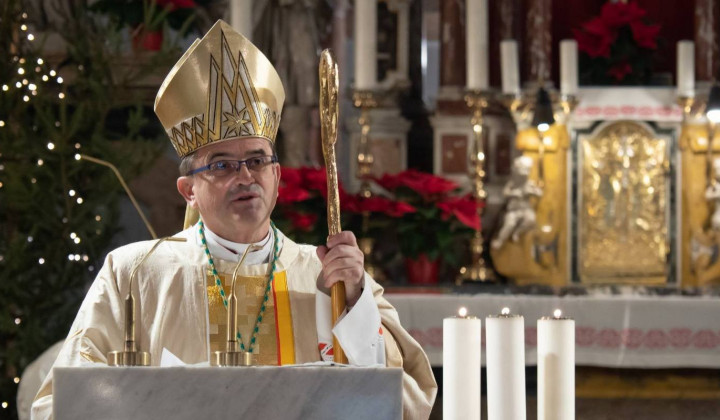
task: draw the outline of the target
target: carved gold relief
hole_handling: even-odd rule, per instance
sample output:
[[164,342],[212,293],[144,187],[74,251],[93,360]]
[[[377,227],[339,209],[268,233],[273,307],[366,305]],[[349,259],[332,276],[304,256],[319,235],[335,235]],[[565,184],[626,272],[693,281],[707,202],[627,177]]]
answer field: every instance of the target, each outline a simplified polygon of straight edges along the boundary
[[720,139],[715,138],[712,149],[712,154],[708,156],[708,131],[706,125],[696,125],[684,124],[679,143],[682,167],[681,209],[682,213],[681,234],[681,279],[683,287],[703,286],[720,283],[720,235],[713,227],[713,212],[717,210],[713,192],[717,184],[707,177],[713,174],[712,162],[720,156]]
[[496,270],[503,275],[514,279],[517,284],[540,284],[561,286],[568,283],[567,232],[567,150],[569,146],[567,127],[561,124],[555,124],[541,137],[535,128],[519,131],[516,144],[522,155],[532,160],[532,167],[529,178],[533,184],[542,187],[540,197],[531,197],[529,201],[535,212],[535,226],[531,231],[523,233],[516,241],[509,240],[490,250]]
[[578,226],[578,270],[581,281],[595,283],[664,283],[667,277],[666,268],[667,255],[669,251],[668,216],[667,140],[656,137],[646,126],[633,122],[617,122],[604,127],[597,135],[583,139],[579,145],[580,162],[578,190],[579,195]]

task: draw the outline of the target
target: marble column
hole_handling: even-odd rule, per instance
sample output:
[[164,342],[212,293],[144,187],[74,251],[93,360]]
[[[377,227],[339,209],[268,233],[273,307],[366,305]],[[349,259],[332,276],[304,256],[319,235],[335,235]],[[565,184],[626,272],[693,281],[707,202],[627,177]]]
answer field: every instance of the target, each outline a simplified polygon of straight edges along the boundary
[[696,75],[697,81],[712,81],[716,80],[718,68],[718,31],[717,27],[718,23],[718,0],[695,0],[695,31],[694,35],[695,47]]
[[252,41],[253,36],[252,31],[253,31],[252,10],[252,0],[230,0],[230,22],[232,27],[247,38]]
[[527,64],[528,71],[527,80],[534,82],[546,82],[550,80],[551,76],[552,50],[552,21],[552,0],[530,0],[528,4],[527,17],[527,34],[525,55],[529,60]]
[[[350,76],[353,72],[349,66],[347,50],[348,40],[348,12],[351,7],[350,0],[337,0],[334,5],[332,23],[332,46],[339,72],[339,98],[340,116],[347,115],[354,111],[352,104],[351,97],[348,93],[350,89]],[[342,180],[346,180],[352,177],[350,170],[350,161],[356,158],[350,155],[350,148],[347,141],[338,141],[336,145],[338,160],[337,162],[339,174]],[[340,123],[338,126],[340,139],[348,138],[348,127],[344,124]],[[317,162],[323,162],[320,144],[319,151],[312,154],[311,159]],[[313,120],[319,122],[319,113],[314,113]],[[320,138],[320,134],[317,134],[317,138]]]
[[405,0],[401,0],[399,1],[391,2],[392,9],[396,10],[398,15],[397,52],[397,65],[396,69],[400,80],[409,81],[409,42],[410,28],[409,30],[410,6],[409,1]]
[[519,8],[516,0],[504,0],[499,3],[499,18],[500,26],[499,28],[500,40],[515,39],[517,30],[516,25]]
[[465,30],[463,2],[456,0],[440,0],[440,7],[441,29],[441,41],[440,54],[441,58],[440,79],[440,84],[441,90],[445,87],[454,87],[460,90],[465,86],[466,79],[465,58]]

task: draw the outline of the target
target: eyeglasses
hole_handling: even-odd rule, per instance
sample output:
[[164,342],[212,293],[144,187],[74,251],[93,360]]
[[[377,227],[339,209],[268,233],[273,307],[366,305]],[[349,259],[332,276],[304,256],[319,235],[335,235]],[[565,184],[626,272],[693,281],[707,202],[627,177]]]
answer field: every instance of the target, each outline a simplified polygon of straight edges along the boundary
[[240,171],[244,164],[248,170],[255,172],[260,172],[267,166],[273,163],[277,163],[279,158],[275,155],[269,156],[257,156],[242,160],[222,160],[210,163],[210,164],[193,170],[185,174],[188,176],[203,172],[208,171],[210,175],[217,177],[224,177]]

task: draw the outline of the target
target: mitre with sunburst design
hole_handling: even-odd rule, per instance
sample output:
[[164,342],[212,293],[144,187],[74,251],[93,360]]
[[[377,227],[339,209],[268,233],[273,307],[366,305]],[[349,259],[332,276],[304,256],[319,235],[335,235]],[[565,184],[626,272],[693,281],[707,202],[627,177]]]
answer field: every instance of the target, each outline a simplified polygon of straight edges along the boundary
[[179,156],[184,157],[209,144],[230,139],[253,137],[267,138],[273,144],[276,138],[285,94],[279,75],[265,55],[247,39],[222,20],[218,20],[203,38],[194,42],[168,74],[160,88],[156,97],[154,109]]

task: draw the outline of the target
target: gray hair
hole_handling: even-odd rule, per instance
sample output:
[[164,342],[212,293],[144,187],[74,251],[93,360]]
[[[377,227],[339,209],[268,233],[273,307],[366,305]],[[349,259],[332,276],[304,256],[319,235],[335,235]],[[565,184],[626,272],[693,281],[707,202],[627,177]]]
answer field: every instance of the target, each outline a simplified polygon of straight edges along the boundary
[[179,167],[180,176],[186,176],[193,168],[195,160],[195,154],[193,153],[191,154],[186,156],[182,158]]

